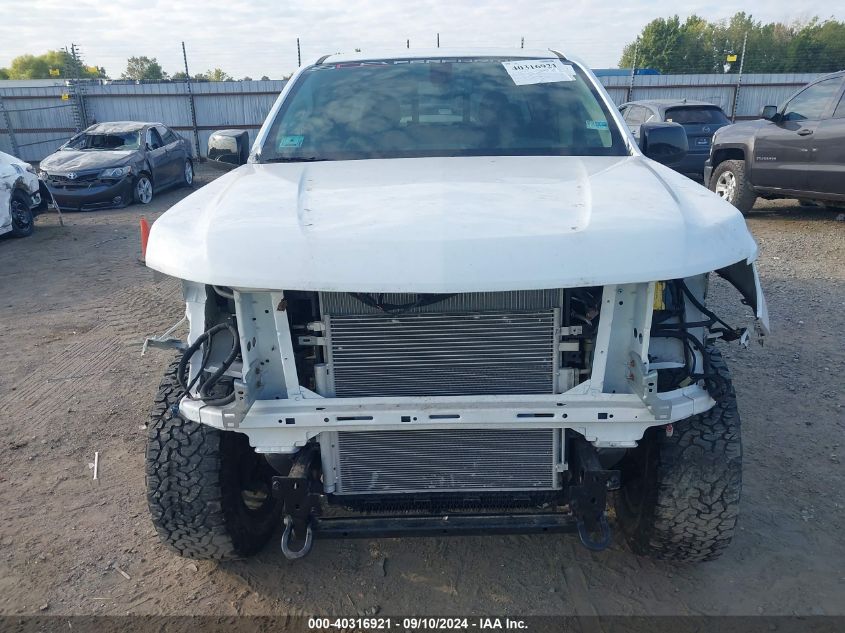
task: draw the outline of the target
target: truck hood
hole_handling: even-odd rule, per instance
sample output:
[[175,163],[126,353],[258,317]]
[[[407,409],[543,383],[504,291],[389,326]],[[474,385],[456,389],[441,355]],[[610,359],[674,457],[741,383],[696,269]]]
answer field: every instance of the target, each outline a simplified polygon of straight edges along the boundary
[[569,287],[648,281],[690,276],[756,257],[757,248],[739,211],[707,190],[678,173],[642,157],[542,157],[455,157],[245,165],[221,177],[179,202],[153,224],[146,256],[147,265],[166,274],[196,282],[242,288],[337,291],[438,293]]
[[42,160],[39,165],[40,169],[52,173],[62,173],[74,171],[92,170],[120,166],[130,161],[133,156],[137,154],[137,150],[110,151],[106,150],[89,150],[85,151],[73,150],[60,150]]

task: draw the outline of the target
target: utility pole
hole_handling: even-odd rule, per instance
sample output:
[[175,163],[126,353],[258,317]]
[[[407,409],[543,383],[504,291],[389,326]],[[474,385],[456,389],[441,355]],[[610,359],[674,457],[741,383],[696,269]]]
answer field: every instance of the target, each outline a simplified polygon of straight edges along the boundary
[[742,79],[747,41],[747,30],[744,36],[739,68],[736,87],[734,95],[734,101],[731,116],[731,121],[735,122],[741,84]]
[[301,56],[300,39],[298,36],[296,40],[297,42],[297,51],[298,63],[298,67],[301,67]]
[[191,77],[188,66],[185,43],[181,41],[186,78],[186,85],[195,143],[196,157],[198,161],[202,161],[202,156],[200,148],[200,143],[195,104],[191,83]]
[[73,96],[73,106],[77,131],[83,130],[88,127],[88,119],[81,81],[81,72],[82,66],[81,57],[75,43],[71,43],[68,61],[71,67],[70,72],[71,76],[68,81],[71,92]]
[[2,93],[0,96],[0,113],[3,117],[3,121],[5,125],[13,155],[20,158],[20,151],[8,112],[4,106]]
[[640,41],[639,36],[635,42],[635,48],[630,78],[626,101],[631,101],[633,92],[636,69],[637,63],[638,53],[638,49]]

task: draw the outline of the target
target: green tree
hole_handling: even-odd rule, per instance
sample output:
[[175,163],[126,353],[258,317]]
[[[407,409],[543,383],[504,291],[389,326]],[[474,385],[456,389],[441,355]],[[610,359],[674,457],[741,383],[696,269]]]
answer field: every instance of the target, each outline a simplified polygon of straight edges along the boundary
[[206,81],[231,81],[234,79],[232,77],[220,68],[213,68],[215,69],[209,70],[202,74]]
[[0,80],[2,80],[9,79],[8,72],[5,68],[0,68]]
[[149,58],[145,56],[133,57],[127,59],[127,67],[121,77],[124,79],[130,79],[139,81],[144,80],[159,80],[166,79],[167,75],[155,58]]
[[5,78],[12,79],[38,79],[61,78],[103,78],[107,76],[104,68],[93,66],[85,66],[72,57],[67,51],[55,50],[40,55],[24,54],[13,59],[8,69],[0,69]]
[[[717,22],[710,22],[698,16],[690,16],[682,24],[678,16],[656,19],[646,25],[637,39],[624,47],[620,67],[632,67],[636,53],[636,66],[640,68],[652,68],[664,73],[700,73],[723,72],[723,65],[730,54],[740,55],[747,36],[744,72],[828,72],[845,67],[845,23],[831,19],[822,21],[815,17],[808,22],[780,23],[762,23],[744,12],[738,12],[729,19]],[[739,61],[730,64],[729,73],[739,72]]]
[[174,81],[186,81],[188,77],[188,75],[183,71],[179,71],[170,75],[170,79]]

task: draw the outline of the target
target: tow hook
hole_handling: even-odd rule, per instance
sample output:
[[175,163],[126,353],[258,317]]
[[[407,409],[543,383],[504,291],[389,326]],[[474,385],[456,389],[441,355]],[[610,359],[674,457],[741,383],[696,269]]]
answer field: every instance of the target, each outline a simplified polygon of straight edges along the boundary
[[[294,459],[289,475],[273,477],[272,490],[273,496],[283,502],[284,530],[281,541],[281,549],[285,557],[290,560],[300,559],[310,553],[313,543],[312,518],[319,512],[322,493],[322,486],[319,480],[320,467],[319,450],[314,446],[309,446],[300,450]],[[294,539],[303,543],[298,550],[291,549],[291,544]]]
[[570,444],[570,457],[572,481],[570,488],[570,507],[575,519],[579,538],[584,546],[593,551],[602,551],[610,545],[612,537],[606,514],[607,491],[617,489],[620,481],[620,472],[616,470],[606,470],[601,467],[595,448],[581,437],[574,437]]
[[281,549],[285,557],[290,560],[294,560],[305,557],[311,551],[313,542],[313,534],[310,520],[306,528],[306,532],[303,544],[300,549],[295,551],[290,548],[290,544],[293,533],[293,529],[294,521],[292,516],[287,515],[283,518],[285,527],[281,541]]

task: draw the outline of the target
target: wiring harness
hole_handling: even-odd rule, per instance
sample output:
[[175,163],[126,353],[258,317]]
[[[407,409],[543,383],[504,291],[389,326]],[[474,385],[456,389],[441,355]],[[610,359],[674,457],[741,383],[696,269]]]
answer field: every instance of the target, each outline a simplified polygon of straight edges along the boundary
[[[672,338],[681,341],[684,353],[686,377],[693,382],[703,380],[712,396],[718,399],[728,387],[727,381],[710,367],[710,357],[705,348],[705,343],[689,332],[690,329],[703,327],[717,338],[727,341],[739,340],[747,331],[743,328],[734,328],[704,306],[695,296],[682,279],[667,281],[664,292],[668,295],[667,308],[653,318],[651,337]],[[686,321],[686,301],[693,305],[707,319],[693,322]],[[702,367],[698,367],[695,351],[700,353]],[[669,322],[675,318],[677,322]]]
[[384,302],[384,293],[375,295],[363,293],[348,293],[355,299],[367,306],[388,314],[400,314],[417,308],[435,304],[448,299],[455,294],[418,294],[416,300],[403,304],[396,304]]
[[[240,345],[238,333],[233,325],[226,323],[222,323],[214,326],[200,335],[184,352],[177,369],[177,378],[187,397],[191,398],[191,390],[199,383],[197,390],[199,397],[205,404],[213,406],[222,406],[233,402],[235,397],[234,390],[222,397],[215,395],[212,390],[219,382],[237,358],[240,352]],[[232,338],[232,346],[222,363],[201,382],[200,378],[207,374],[206,367],[211,354],[214,337],[224,331],[228,331]],[[187,367],[193,357],[202,348],[202,360],[199,368],[191,381],[187,382]]]

